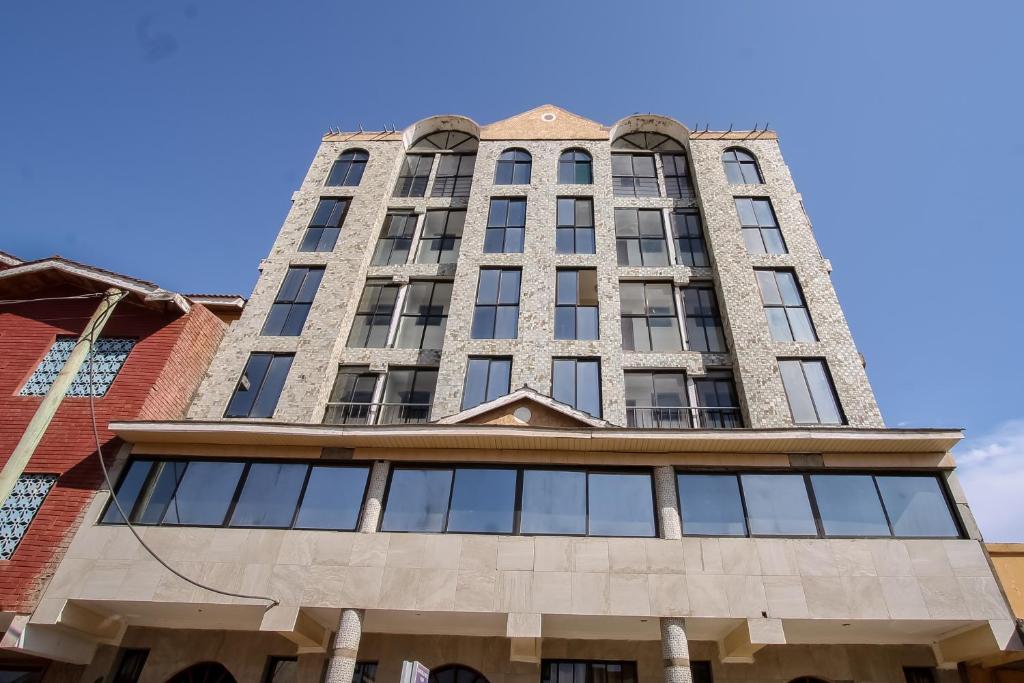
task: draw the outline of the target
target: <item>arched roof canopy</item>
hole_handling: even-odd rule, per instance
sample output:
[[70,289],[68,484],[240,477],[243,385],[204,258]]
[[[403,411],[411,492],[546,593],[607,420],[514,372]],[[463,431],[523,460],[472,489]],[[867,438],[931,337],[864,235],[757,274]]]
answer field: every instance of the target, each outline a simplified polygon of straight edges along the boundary
[[480,131],[478,124],[469,118],[456,115],[441,115],[424,119],[410,126],[403,131],[403,141],[408,151],[416,151],[435,152],[440,151],[473,152],[477,150]]
[[613,149],[622,150],[641,150],[663,152],[679,151],[687,148],[690,131],[681,123],[672,118],[659,115],[647,114],[629,116],[621,119],[612,126],[610,134]]

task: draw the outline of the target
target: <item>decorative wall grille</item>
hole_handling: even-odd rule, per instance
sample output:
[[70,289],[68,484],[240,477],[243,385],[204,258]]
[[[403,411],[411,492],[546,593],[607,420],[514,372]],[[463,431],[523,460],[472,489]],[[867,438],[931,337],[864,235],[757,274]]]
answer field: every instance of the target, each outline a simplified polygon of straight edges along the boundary
[[[105,395],[135,344],[137,340],[128,338],[99,338],[93,347],[93,378],[94,388],[90,395],[99,397]],[[58,338],[20,392],[21,396],[40,396],[45,395],[64,366],[77,341],[76,337],[62,336]],[[72,382],[67,395],[80,397],[89,396],[89,363],[87,359]]]
[[32,520],[41,506],[45,498],[57,480],[57,475],[47,474],[25,474],[20,477],[9,496],[0,509],[0,560],[10,560]]

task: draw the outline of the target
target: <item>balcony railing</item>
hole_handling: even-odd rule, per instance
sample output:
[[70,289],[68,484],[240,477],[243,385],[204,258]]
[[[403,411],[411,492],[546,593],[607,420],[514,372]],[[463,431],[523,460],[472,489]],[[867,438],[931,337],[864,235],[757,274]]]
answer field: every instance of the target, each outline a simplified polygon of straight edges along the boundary
[[329,402],[323,420],[323,424],[353,424],[380,425],[422,423],[428,422],[432,403],[369,403],[347,402]]
[[438,175],[435,180],[431,193],[431,197],[469,197],[472,183],[472,176],[462,176]]
[[681,406],[675,407],[635,406],[627,408],[627,426],[636,429],[718,429],[739,428],[743,426],[740,410],[736,407],[691,407]]

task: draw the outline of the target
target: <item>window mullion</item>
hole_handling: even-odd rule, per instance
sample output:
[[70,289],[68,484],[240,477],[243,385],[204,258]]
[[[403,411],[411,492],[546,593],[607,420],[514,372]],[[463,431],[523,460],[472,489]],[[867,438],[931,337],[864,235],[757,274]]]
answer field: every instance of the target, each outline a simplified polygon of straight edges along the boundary
[[684,350],[690,350],[688,337],[685,324],[684,297],[683,288],[672,285],[674,303],[676,308],[676,316],[679,327],[681,344]]
[[372,393],[370,406],[368,406],[367,417],[367,424],[376,424],[379,413],[380,405],[383,399],[384,388],[386,381],[387,371],[378,373],[375,383],[374,389]]
[[678,257],[677,248],[674,237],[672,233],[671,208],[662,208],[662,231],[667,243],[670,264],[675,266],[682,265]]
[[408,289],[411,283],[407,282],[399,287],[399,291],[396,298],[385,344],[385,348],[393,348],[397,335],[398,326],[401,319]]
[[410,243],[409,252],[406,258],[406,263],[416,263],[418,250],[422,235],[423,228],[425,227],[425,222],[426,212],[422,213],[415,213],[416,219],[416,223],[414,227],[413,237]]

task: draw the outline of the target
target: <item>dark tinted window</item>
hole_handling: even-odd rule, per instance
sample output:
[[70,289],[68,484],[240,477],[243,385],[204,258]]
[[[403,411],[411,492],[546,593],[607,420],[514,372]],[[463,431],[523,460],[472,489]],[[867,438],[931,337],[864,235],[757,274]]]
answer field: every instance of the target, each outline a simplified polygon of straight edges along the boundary
[[681,351],[682,345],[672,283],[620,282],[620,315],[623,349],[645,352],[650,351]]
[[561,197],[557,202],[556,252],[564,254],[575,253],[594,254],[596,249],[592,198],[571,198]]
[[667,196],[672,198],[685,199],[692,199],[694,195],[689,175],[686,156],[681,154],[662,154],[661,157]]
[[[128,464],[128,468],[122,477],[117,490],[117,499],[126,513],[130,516],[150,473],[153,463],[146,460],[134,460]],[[115,505],[110,504],[101,519],[102,523],[121,523],[123,518]]]
[[279,527],[290,527],[295,513],[297,503],[304,484],[308,468],[305,464],[267,463],[255,463],[250,465],[238,500],[233,511],[231,521],[231,526]]
[[787,254],[787,249],[770,202],[767,198],[736,198],[735,203],[739,217],[748,253],[753,254]]
[[663,428],[676,429],[693,427],[687,391],[685,373],[680,371],[625,371],[624,376],[627,426],[633,428]]
[[618,266],[669,266],[668,250],[664,231],[661,211],[657,209],[616,208],[614,213]]
[[357,527],[370,468],[360,467],[314,466],[310,468],[309,477],[295,521],[295,528],[346,530],[353,530]]
[[252,353],[249,358],[224,417],[238,417],[267,418],[272,417],[292,363],[293,354]]
[[296,683],[299,681],[298,674],[299,669],[297,657],[269,657],[266,668],[263,683]]
[[478,290],[472,325],[472,339],[512,339],[517,337],[520,293],[520,271],[516,269],[504,269],[482,268],[479,272]]
[[372,265],[383,265],[406,264],[413,239],[418,218],[414,213],[388,213],[373,256]]
[[358,304],[348,341],[348,347],[382,348],[387,345],[390,327],[400,286],[382,281],[368,281]]
[[431,197],[468,197],[470,193],[476,158],[475,155],[442,154],[440,158],[434,184],[431,191]]
[[271,336],[296,336],[300,335],[324,274],[324,267],[292,266],[287,272],[266,320],[261,334]]
[[654,509],[651,478],[650,474],[602,473],[590,472],[588,476],[588,502],[589,534],[600,536],[622,536],[653,537],[655,532]]
[[699,409],[700,425],[705,428],[733,428],[742,427],[742,417],[739,408],[738,399],[731,374],[726,371],[710,371],[707,375],[694,378],[694,382]]
[[612,169],[613,191],[615,196],[654,197],[659,196],[659,189],[654,156],[647,154],[612,154]]
[[583,150],[578,149],[564,151],[560,157],[558,171],[558,184],[589,184],[593,183],[592,166],[592,159],[589,153]]
[[637,683],[636,663],[631,661],[566,661],[544,660],[541,667],[541,683]]
[[494,184],[501,185],[530,184],[531,176],[531,154],[525,150],[519,149],[512,149],[502,153],[497,161],[495,175]]
[[430,173],[435,155],[426,155],[408,154],[403,161],[398,180],[393,194],[397,197],[424,197]]
[[201,526],[220,526],[224,524],[225,518],[236,491],[245,466],[238,462],[191,461],[188,465],[171,502],[164,516],[163,523],[167,524]]
[[299,251],[306,252],[328,252],[333,250],[337,241],[347,210],[349,201],[346,197],[335,199],[321,199],[299,247]]
[[462,238],[466,212],[462,210],[430,210],[426,214],[416,258],[416,263],[457,263]]
[[722,158],[727,178],[730,184],[762,184],[763,180],[755,158],[748,152],[735,148],[724,151]]
[[452,290],[452,283],[440,281],[413,281],[407,287],[403,309],[400,317],[395,348],[440,349],[443,343]]
[[375,683],[376,675],[378,666],[377,662],[356,662],[353,675],[352,683]]
[[677,262],[681,265],[686,265],[694,267],[708,267],[710,264],[701,224],[700,215],[695,209],[677,209],[670,213],[670,219],[672,235],[675,242]]
[[817,340],[800,287],[793,272],[788,270],[754,269],[761,294],[767,320],[774,340],[779,341],[800,341],[813,342]]
[[358,186],[363,175],[369,154],[362,150],[349,150],[342,153],[332,167],[326,183],[327,186]]
[[726,345],[714,289],[711,285],[692,284],[682,289],[687,343],[688,350],[715,353],[726,352]]
[[[137,683],[140,677],[149,653],[149,649],[125,649],[121,651],[117,667],[112,678],[112,683]],[[13,682],[26,683],[34,679],[21,677],[8,679]],[[0,673],[0,681],[4,680],[2,671]]]
[[780,359],[779,364],[780,372],[793,417],[795,423],[843,425],[844,421],[825,361],[818,359]]
[[561,269],[556,271],[556,298],[554,339],[567,339],[592,340],[598,339],[598,328],[597,271],[592,269],[583,269],[577,270]]
[[526,199],[491,199],[487,225],[485,232],[484,253],[523,253],[526,217]]

